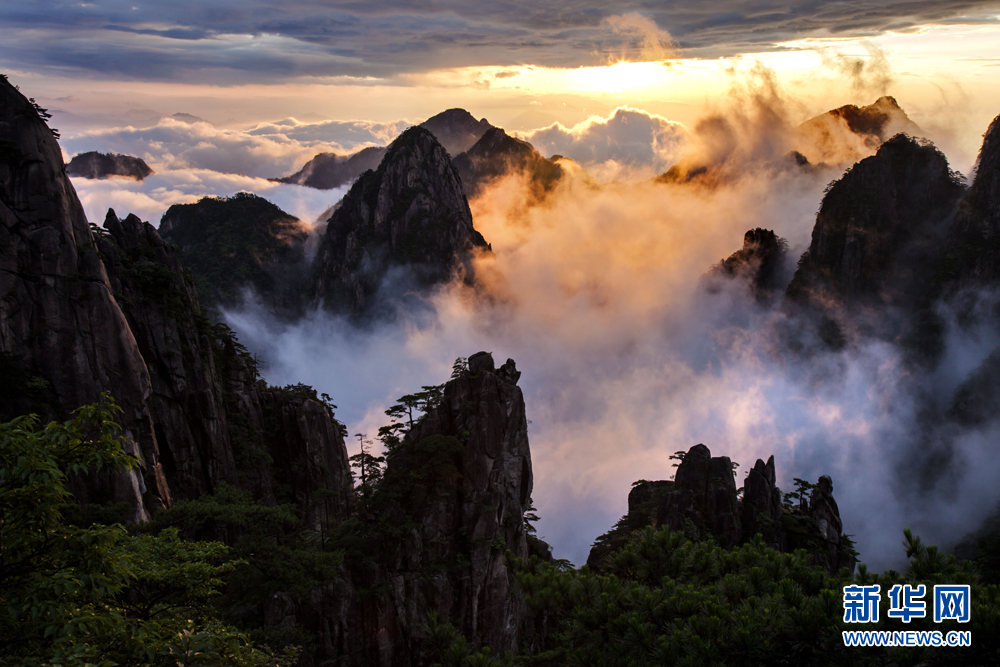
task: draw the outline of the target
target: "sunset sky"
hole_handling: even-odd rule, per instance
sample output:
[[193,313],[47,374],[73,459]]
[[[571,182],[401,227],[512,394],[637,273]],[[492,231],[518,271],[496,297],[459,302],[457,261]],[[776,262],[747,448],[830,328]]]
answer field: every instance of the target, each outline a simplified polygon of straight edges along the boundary
[[[890,480],[913,443],[918,403],[903,387],[908,372],[891,346],[878,342],[798,366],[769,357],[768,316],[742,303],[707,303],[698,281],[711,265],[740,247],[745,230],[765,226],[787,239],[793,260],[806,248],[824,188],[851,164],[824,164],[798,174],[774,166],[795,146],[794,126],[832,108],[892,95],[954,168],[970,177],[985,128],[1000,111],[1000,2],[727,0],[714,2],[515,0],[507,2],[288,2],[253,0],[40,2],[0,2],[0,72],[50,111],[66,158],[91,149],[141,156],[157,173],[143,181],[73,179],[89,218],[98,223],[110,206],[156,224],[169,205],[246,190],[260,194],[311,224],[347,190],[320,191],[266,180],[293,173],[317,153],[387,144],[406,127],[455,106],[530,140],[546,156],[565,154],[589,173],[571,172],[543,208],[524,205],[523,184],[509,178],[471,203],[475,225],[494,246],[496,274],[517,305],[505,311],[474,304],[454,285],[432,296],[422,316],[362,332],[322,311],[294,324],[275,322],[252,308],[226,315],[243,342],[265,359],[269,383],[307,382],[332,395],[351,431],[375,433],[394,397],[447,378],[454,359],[484,349],[518,361],[527,405],[541,533],[554,543],[557,555],[582,563],[591,542],[624,512],[630,482],[672,474],[670,454],[700,442],[748,467],[774,453],[781,485],[790,489],[791,478],[832,474],[848,531],[857,535],[863,559],[877,567],[897,564],[902,526],[920,528],[928,541],[956,539],[991,507],[999,471],[991,437],[968,436],[957,492],[915,504],[896,495]],[[710,116],[728,121],[739,175],[710,194],[647,182],[710,140],[699,122]],[[947,369],[926,384],[943,397],[1000,342],[965,338],[950,330]]]
[[170,2],[59,2],[45,1],[0,6],[0,66],[45,105],[67,112],[61,124],[72,129],[120,123],[130,109],[192,113],[225,128],[284,118],[380,121],[419,120],[456,105],[510,129],[525,130],[558,121],[568,126],[625,104],[689,124],[705,105],[727,91],[730,70],[758,60],[772,67],[787,90],[794,92],[804,117],[834,104],[870,102],[873,94],[889,90],[916,119],[951,106],[959,132],[981,123],[1000,102],[1000,5],[996,2],[810,2],[729,0],[725,2],[455,2]]

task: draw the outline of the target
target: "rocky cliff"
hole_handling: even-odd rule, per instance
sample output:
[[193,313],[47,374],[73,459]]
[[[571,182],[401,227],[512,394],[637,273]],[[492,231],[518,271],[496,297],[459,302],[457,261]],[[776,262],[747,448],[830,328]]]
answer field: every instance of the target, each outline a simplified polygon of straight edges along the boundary
[[810,247],[802,257],[788,292],[792,298],[835,297],[848,302],[868,300],[889,304],[910,301],[923,285],[928,272],[926,268],[940,245],[964,189],[960,179],[949,168],[946,158],[933,146],[903,135],[898,135],[881,146],[875,155],[858,163],[830,188],[823,199],[812,234]]
[[[330,411],[308,387],[269,388],[257,376],[254,360],[223,325],[213,325],[202,313],[193,286],[185,276],[175,252],[150,225],[130,215],[123,220],[109,210],[105,229],[91,228],[65,171],[56,140],[32,104],[4,80],[0,80],[0,364],[5,368],[4,393],[14,398],[3,406],[7,417],[33,410],[56,419],[108,392],[123,409],[120,419],[133,452],[140,460],[141,466],[121,479],[76,479],[73,490],[80,502],[128,501],[131,519],[141,520],[177,500],[212,492],[225,482],[250,489],[263,501],[295,502],[307,522],[335,521],[346,517],[353,487],[343,436]],[[6,386],[9,380],[25,386]]]
[[151,380],[152,392],[147,400],[164,472],[173,497],[190,499],[214,492],[224,483],[250,490],[256,498],[269,502],[287,502],[296,505],[308,524],[318,529],[347,517],[353,485],[343,434],[331,412],[308,386],[269,387],[258,377],[255,362],[224,325],[212,324],[203,314],[191,279],[183,270],[174,247],[163,241],[155,228],[131,215],[121,220],[110,210],[97,243],[108,270],[114,293],[137,340]]
[[406,276],[396,275],[407,283],[425,286],[448,280],[457,272],[470,271],[473,251],[489,249],[485,241],[475,229],[459,176],[443,146],[427,130],[416,127],[407,130],[390,146],[378,169],[362,175],[344,198],[341,205],[330,218],[313,266],[312,295],[326,307],[360,314],[371,306],[391,268],[406,269]]
[[92,151],[75,155],[66,166],[66,173],[71,176],[75,176],[93,179],[101,179],[113,176],[121,176],[135,179],[140,181],[151,175],[154,171],[140,158],[126,155],[111,153],[106,154]]
[[459,569],[430,578],[403,575],[402,585],[391,593],[396,610],[407,610],[400,619],[401,626],[414,628],[426,621],[420,615],[436,609],[440,618],[453,622],[471,642],[499,651],[517,649],[523,611],[504,557],[508,549],[515,558],[527,559],[528,551],[524,518],[531,496],[533,480],[523,395],[517,384],[520,374],[512,359],[496,369],[491,354],[481,352],[469,358],[468,368],[445,385],[442,401],[409,432],[400,447],[387,458],[386,482],[408,478],[418,480],[389,511],[413,527],[390,559],[389,569],[402,573],[434,570],[456,560]]
[[731,281],[738,281],[747,286],[754,298],[760,302],[768,301],[786,287],[789,277],[786,265],[787,253],[787,242],[770,230],[757,228],[746,231],[744,238],[743,247],[710,269],[704,280],[704,287],[711,293],[721,291]]
[[562,170],[555,160],[543,158],[530,143],[510,136],[499,128],[491,128],[468,150],[453,159],[461,178],[466,197],[474,197],[489,183],[509,174],[523,173],[527,178],[532,192],[538,199],[551,189],[562,175]]
[[143,464],[125,478],[115,480],[109,492],[117,499],[130,502],[134,518],[145,518],[148,507],[169,502],[169,492],[158,460],[156,443],[146,401],[151,392],[150,379],[132,331],[113,297],[111,286],[82,207],[67,176],[56,139],[32,104],[4,78],[0,78],[0,349],[9,365],[16,365],[35,385],[13,393],[20,395],[5,411],[16,412],[35,410],[50,418],[64,415],[80,405],[97,401],[103,392],[112,392],[123,409],[121,420],[134,452]]
[[683,531],[693,539],[713,538],[720,545],[727,548],[753,540],[759,533],[766,543],[781,551],[808,550],[816,563],[833,572],[845,567],[853,572],[856,555],[850,538],[843,533],[843,525],[833,493],[832,479],[824,474],[816,484],[805,485],[785,497],[777,486],[773,455],[766,463],[759,458],[748,473],[740,497],[734,479],[734,463],[727,457],[713,457],[708,447],[699,443],[686,452],[678,452],[680,462],[673,480],[636,482],[629,496],[629,511],[610,532],[598,538],[591,551],[587,564],[593,569],[602,569],[605,556],[631,542],[645,526],[667,526],[676,531]]
[[524,517],[531,500],[532,470],[523,396],[517,384],[520,373],[511,359],[497,369],[490,354],[482,352],[469,358],[467,368],[456,372],[443,388],[441,401],[420,418],[388,456],[383,478],[369,493],[361,492],[354,520],[343,524],[334,539],[347,546],[340,574],[321,587],[303,594],[281,592],[267,605],[271,626],[300,627],[318,637],[318,659],[327,665],[408,667],[426,664],[427,628],[431,613],[442,623],[450,623],[474,646],[487,646],[493,651],[516,650],[524,627],[525,607],[506,556],[528,558],[527,532]]
[[114,295],[137,342],[151,382],[151,392],[146,401],[151,416],[165,475],[173,495],[179,498],[192,498],[214,491],[222,481],[236,484],[236,472],[227,432],[221,384],[215,372],[213,353],[193,287],[184,275],[174,250],[162,240],[156,230],[132,214],[121,220],[109,209],[103,229],[95,228],[97,247],[105,263]]
[[1000,275],[1000,115],[991,122],[986,134],[977,160],[975,178],[960,206],[948,235],[948,246],[940,277],[946,284],[948,291],[953,292],[965,287],[977,287],[996,282]]

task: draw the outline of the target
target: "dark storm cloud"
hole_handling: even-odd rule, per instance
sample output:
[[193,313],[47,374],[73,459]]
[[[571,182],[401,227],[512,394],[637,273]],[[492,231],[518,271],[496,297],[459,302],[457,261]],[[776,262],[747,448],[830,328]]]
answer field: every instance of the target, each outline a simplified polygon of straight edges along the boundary
[[1000,11],[998,0],[962,0],[944,3],[933,0],[798,2],[791,0],[724,0],[708,3],[655,2],[651,0],[627,0],[610,5],[602,1],[521,0],[499,3],[465,0],[356,2],[285,2],[277,0],[216,0],[158,3],[111,0],[83,3],[44,0],[0,5],[0,35],[6,48],[0,54],[0,67],[31,70],[88,71],[89,75],[222,83],[279,80],[302,76],[385,77],[443,67],[529,64],[570,67],[605,63],[609,57],[636,56],[643,51],[643,35],[615,29],[609,18],[635,12],[653,20],[657,29],[668,32],[684,51],[706,56],[733,55],[748,48],[801,37],[873,35],[886,30],[904,30],[929,23],[993,22]]

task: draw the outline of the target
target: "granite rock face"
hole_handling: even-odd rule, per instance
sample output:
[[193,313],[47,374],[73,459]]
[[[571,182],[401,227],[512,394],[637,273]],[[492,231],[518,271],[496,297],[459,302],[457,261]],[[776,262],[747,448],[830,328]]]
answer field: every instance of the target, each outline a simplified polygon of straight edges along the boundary
[[773,455],[766,463],[759,458],[744,481],[742,498],[738,495],[733,473],[733,465],[729,457],[714,457],[705,445],[697,444],[684,455],[673,480],[635,482],[630,493],[628,512],[611,531],[595,540],[586,565],[595,570],[602,570],[607,556],[631,542],[648,526],[664,526],[687,533],[692,539],[713,538],[717,544],[726,548],[753,541],[759,533],[766,544],[782,552],[803,548],[810,553],[815,563],[831,571],[847,568],[853,572],[856,555],[849,537],[845,536],[830,477],[822,475],[808,500],[803,498],[798,505],[786,500],[777,485]]
[[169,493],[162,473],[146,400],[151,392],[150,379],[132,331],[112,295],[111,286],[82,207],[67,176],[57,141],[31,103],[5,79],[0,79],[0,351],[15,359],[48,386],[43,405],[23,405],[26,409],[41,410],[46,417],[63,416],[80,405],[97,401],[103,392],[111,392],[123,409],[121,420],[132,449],[143,460],[140,468],[114,482],[108,492],[119,500],[129,500],[135,518],[145,518],[147,505],[169,503]]
[[455,156],[470,149],[488,131],[494,127],[485,118],[478,120],[469,112],[460,108],[453,108],[442,112],[424,121],[420,126],[433,134],[451,156]]
[[270,472],[274,486],[264,494],[297,505],[307,525],[316,532],[348,517],[353,496],[353,481],[343,432],[334,420],[327,406],[317,399],[278,388],[265,388],[256,385],[257,396],[261,406],[263,443],[271,458]]
[[[516,558],[527,559],[528,549],[523,517],[531,496],[533,481],[523,395],[516,383],[519,374],[512,360],[495,370],[491,355],[481,353],[470,358],[469,369],[445,384],[443,402],[421,419],[387,460],[386,481],[405,475],[422,480],[409,491],[405,499],[391,511],[408,515],[413,527],[405,541],[387,563],[387,570],[403,574],[390,594],[394,608],[398,611],[397,624],[407,637],[426,620],[426,611],[437,610],[441,619],[451,621],[473,645],[489,646],[493,651],[516,650],[522,626],[523,602],[514,589],[513,576],[507,569],[504,553],[508,548]],[[456,553],[465,555],[457,571],[431,578],[409,575],[450,561]],[[440,463],[439,474],[427,470],[428,461]],[[443,464],[447,458],[455,468]]]
[[829,571],[838,571],[844,567],[853,572],[856,561],[854,555],[846,553],[840,547],[844,538],[842,521],[836,501],[833,496],[833,483],[829,475],[822,475],[810,496],[808,508],[809,515],[815,523],[823,540],[822,548],[814,552],[814,557]]
[[976,166],[976,176],[958,210],[948,236],[948,251],[943,269],[944,278],[950,282],[949,290],[954,291],[964,287],[975,287],[995,283],[1000,276],[1000,115],[991,122],[985,135]]
[[783,510],[781,493],[776,484],[774,458],[772,454],[766,463],[759,458],[750,470],[744,482],[742,504],[742,541],[750,541],[757,533],[761,534],[766,542],[781,550],[785,547],[782,526],[782,514]]
[[834,164],[855,161],[875,151],[888,139],[900,133],[922,137],[923,131],[906,114],[892,96],[882,96],[869,106],[846,105],[832,110],[804,122],[797,129],[801,150],[812,163],[824,162]]
[[327,308],[360,314],[370,306],[391,269],[406,269],[406,283],[427,286],[449,280],[454,274],[471,271],[470,258],[475,249],[489,249],[481,234],[475,230],[459,176],[442,145],[426,130],[416,127],[407,130],[389,147],[378,170],[366,172],[355,183],[329,221],[314,263],[312,294]]
[[138,344],[150,378],[152,391],[146,401],[151,416],[165,475],[173,495],[178,498],[194,498],[214,491],[221,482],[236,483],[236,472],[229,440],[221,385],[215,371],[212,346],[204,323],[199,320],[201,314],[195,289],[185,278],[174,249],[164,242],[156,230],[132,214],[121,220],[109,209],[102,230],[97,230],[97,247],[103,258],[116,299]]
[[951,171],[943,154],[932,146],[903,135],[898,135],[882,145],[876,154],[859,162],[831,187],[823,199],[812,234],[811,242],[788,289],[788,296],[798,301],[810,300],[818,304],[831,298],[848,304],[861,302],[913,306],[921,297],[930,279],[926,267],[932,265],[964,188],[959,178]]
[[346,560],[340,573],[322,587],[299,596],[280,595],[266,605],[265,615],[277,627],[294,624],[309,629],[319,640],[318,658],[326,665],[409,667],[424,664],[420,653],[429,613],[436,613],[440,623],[451,623],[472,645],[489,647],[494,653],[516,649],[526,625],[526,609],[504,555],[508,549],[515,558],[527,559],[529,551],[524,515],[530,503],[533,481],[523,396],[516,383],[519,375],[512,359],[497,369],[490,354],[484,352],[471,356],[468,369],[456,373],[444,387],[441,402],[424,414],[388,456],[384,476],[358,520],[381,527],[365,536],[366,565],[358,559]]
[[141,159],[133,156],[111,153],[106,154],[92,151],[75,155],[66,166],[66,173],[71,176],[76,176],[91,179],[103,179],[112,176],[122,176],[141,181],[155,172]]
[[[36,410],[48,418],[64,418],[71,410],[109,393],[123,409],[120,419],[131,451],[142,463],[133,472],[109,480],[99,477],[73,480],[73,491],[80,502],[129,501],[131,520],[145,520],[150,512],[183,498],[195,498],[227,482],[251,489],[259,499],[296,502],[311,525],[345,518],[353,491],[345,443],[328,407],[303,387],[269,388],[258,377],[251,357],[226,328],[205,318],[173,248],[148,224],[131,215],[122,220],[110,210],[103,229],[91,228],[65,171],[55,138],[31,104],[5,80],[0,80],[0,357],[1,365],[26,371],[30,381],[23,399],[3,406],[12,415]],[[271,467],[259,465],[266,458],[277,463]]]
[[786,272],[787,242],[778,236],[771,230],[756,228],[746,231],[744,238],[743,247],[715,266],[709,271],[704,280],[705,288],[711,293],[718,292],[725,288],[728,281],[738,280],[744,283],[758,302],[769,301],[784,288],[789,277]]
[[683,530],[689,521],[702,535],[713,535],[724,547],[734,546],[740,539],[740,519],[732,461],[727,457],[712,457],[709,448],[700,443],[689,450],[677,469],[672,490],[661,497],[657,515],[658,523],[674,530]]

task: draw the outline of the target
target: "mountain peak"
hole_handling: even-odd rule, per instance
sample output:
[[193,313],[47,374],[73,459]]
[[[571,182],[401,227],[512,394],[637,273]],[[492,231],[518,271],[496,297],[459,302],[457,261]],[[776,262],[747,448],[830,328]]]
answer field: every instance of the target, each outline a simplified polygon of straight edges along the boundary
[[485,118],[478,120],[469,112],[460,108],[453,108],[440,113],[421,123],[420,127],[430,131],[451,155],[457,155],[470,149],[483,135],[486,131],[493,127]]
[[485,184],[509,174],[517,172],[525,172],[529,177],[532,193],[539,198],[552,188],[562,175],[562,170],[556,158],[546,159],[528,142],[509,135],[501,128],[491,127],[482,136],[468,151],[455,157],[454,162],[461,176],[464,189],[468,197],[475,197]]
[[913,273],[912,266],[927,266],[944,233],[944,228],[965,189],[949,168],[946,157],[932,145],[904,135],[896,135],[881,146],[875,155],[860,161],[832,186],[823,198],[812,234],[811,245],[802,258],[787,293],[794,298],[816,296],[818,303],[833,295],[848,301],[873,299],[885,303],[910,302],[924,291],[928,272]]
[[370,308],[390,269],[394,267],[407,267],[414,281],[424,286],[446,281],[463,268],[469,270],[468,260],[473,249],[489,247],[480,233],[475,230],[460,178],[445,149],[430,130],[412,126],[390,144],[377,170],[365,172],[354,184],[330,219],[317,256],[314,273],[314,294],[328,307],[360,314]]
[[797,128],[801,143],[800,150],[813,163],[849,163],[869,155],[890,138],[901,133],[913,136],[922,136],[924,131],[909,118],[893,96],[882,96],[868,106],[845,105],[834,109],[806,121]]

